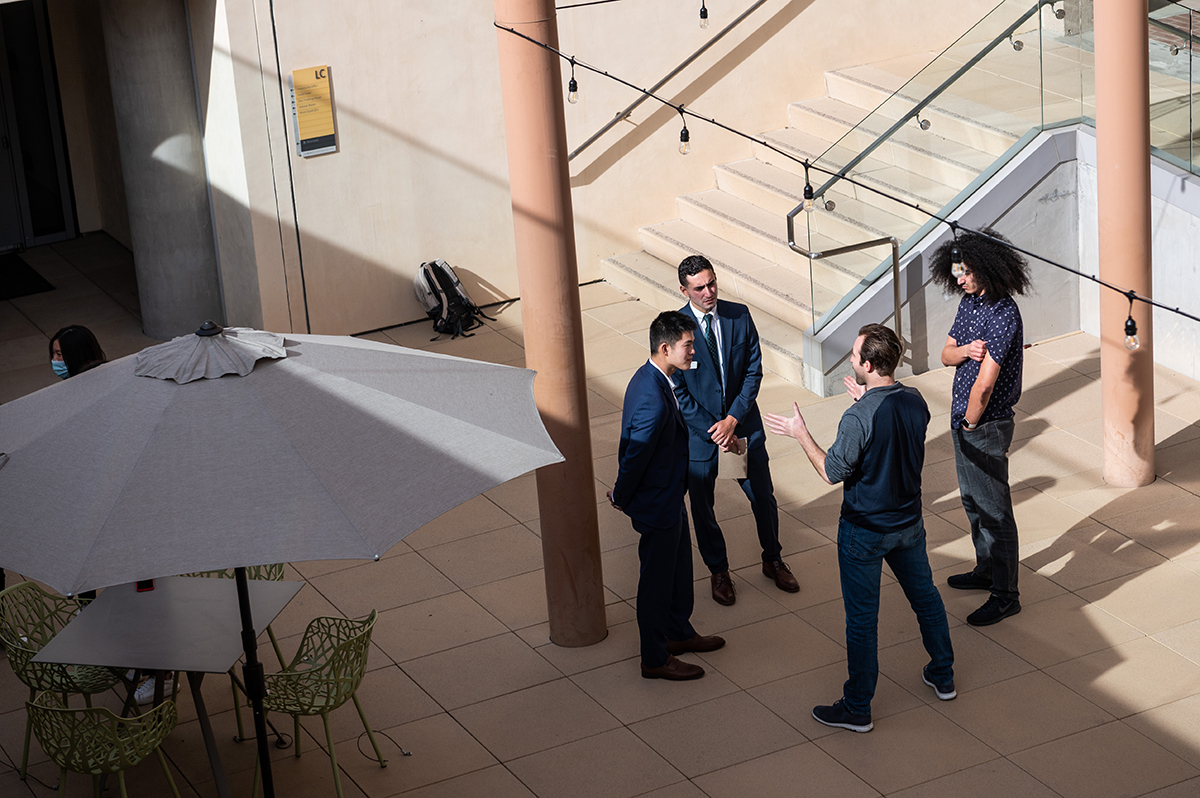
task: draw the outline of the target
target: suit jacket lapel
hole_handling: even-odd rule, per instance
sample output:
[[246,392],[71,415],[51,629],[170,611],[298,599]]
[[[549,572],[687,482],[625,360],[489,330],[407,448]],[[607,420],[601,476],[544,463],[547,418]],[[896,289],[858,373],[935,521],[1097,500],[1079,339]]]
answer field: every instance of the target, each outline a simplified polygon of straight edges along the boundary
[[680,425],[684,424],[677,399],[672,388],[670,379],[665,377],[657,368],[655,370],[660,388],[665,395],[665,399],[676,423]]

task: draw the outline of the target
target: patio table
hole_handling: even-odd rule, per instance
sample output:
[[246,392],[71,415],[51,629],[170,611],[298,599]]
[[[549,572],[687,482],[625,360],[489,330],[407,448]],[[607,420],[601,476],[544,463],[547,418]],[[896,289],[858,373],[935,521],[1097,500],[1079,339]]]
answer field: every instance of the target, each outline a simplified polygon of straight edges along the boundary
[[[137,593],[134,583],[108,587],[33,658],[37,662],[103,666],[121,669],[186,672],[219,797],[230,798],[230,790],[200,690],[204,673],[226,673],[242,654],[241,624],[235,580],[185,577],[167,577],[154,580],[154,590]],[[256,635],[260,635],[302,588],[302,582],[252,581],[248,583]]]

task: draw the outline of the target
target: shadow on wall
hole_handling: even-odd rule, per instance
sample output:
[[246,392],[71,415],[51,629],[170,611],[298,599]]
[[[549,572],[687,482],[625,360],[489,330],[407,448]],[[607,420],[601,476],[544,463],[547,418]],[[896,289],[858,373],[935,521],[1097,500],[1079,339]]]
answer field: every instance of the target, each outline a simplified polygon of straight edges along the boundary
[[[712,66],[668,98],[687,107],[695,99],[705,94],[787,26],[803,11],[812,4],[813,0],[792,0]],[[572,188],[586,186],[591,184],[665,125],[680,116],[675,109],[660,104],[651,98],[646,102],[661,106],[640,123],[624,120],[634,128],[607,148],[586,167],[570,179]],[[617,135],[616,131],[610,131],[610,135]]]

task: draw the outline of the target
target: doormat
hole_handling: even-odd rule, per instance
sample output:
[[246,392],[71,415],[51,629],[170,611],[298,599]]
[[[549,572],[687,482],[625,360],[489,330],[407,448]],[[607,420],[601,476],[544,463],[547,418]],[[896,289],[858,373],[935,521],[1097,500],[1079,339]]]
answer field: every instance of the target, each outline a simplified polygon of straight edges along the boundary
[[30,295],[54,290],[54,286],[46,280],[15,253],[0,255],[0,300],[8,300]]

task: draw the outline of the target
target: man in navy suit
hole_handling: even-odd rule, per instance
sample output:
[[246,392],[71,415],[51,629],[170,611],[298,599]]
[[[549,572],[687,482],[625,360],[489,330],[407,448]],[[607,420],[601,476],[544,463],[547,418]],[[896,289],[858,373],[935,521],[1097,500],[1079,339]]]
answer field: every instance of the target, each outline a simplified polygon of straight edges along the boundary
[[641,648],[641,676],[683,681],[703,677],[703,667],[675,658],[679,653],[712,651],[724,645],[723,638],[698,636],[690,621],[694,602],[690,537],[684,503],[688,454],[687,433],[675,396],[672,376],[680,369],[687,369],[692,362],[695,323],[687,316],[670,310],[657,316],[650,326],[650,359],[632,376],[623,401],[618,477],[613,489],[607,493],[611,504],[627,514],[639,536],[640,574],[637,597],[637,616]]
[[680,312],[697,320],[694,366],[685,372],[676,393],[689,433],[688,488],[698,547],[711,575],[712,596],[719,604],[732,605],[737,597],[730,575],[725,541],[714,513],[714,488],[718,474],[718,450],[740,451],[740,439],[748,439],[747,477],[738,481],[751,504],[762,552],[762,571],[781,591],[799,592],[799,585],[781,556],[777,502],[774,496],[762,420],[756,400],[763,375],[759,337],[747,306],[718,300],[717,280],[711,263],[703,256],[693,255],[682,260],[678,272],[681,290],[689,301]]

